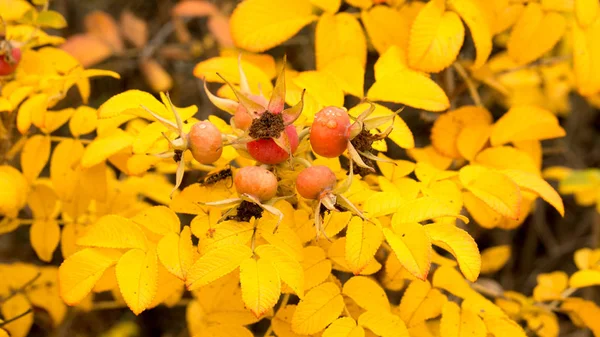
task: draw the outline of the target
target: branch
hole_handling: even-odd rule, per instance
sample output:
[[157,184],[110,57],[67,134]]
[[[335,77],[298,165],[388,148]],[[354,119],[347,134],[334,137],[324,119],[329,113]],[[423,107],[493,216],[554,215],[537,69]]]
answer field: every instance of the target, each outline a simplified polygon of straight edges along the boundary
[[26,311],[12,318],[2,322],[0,322],[0,328],[19,319],[19,318],[23,317],[32,312],[32,310],[31,308]]
[[39,271],[33,278],[18,288],[14,290],[5,298],[0,298],[0,303],[4,303],[5,302],[9,299],[13,297],[17,294],[23,292],[27,287],[31,285],[42,275]]

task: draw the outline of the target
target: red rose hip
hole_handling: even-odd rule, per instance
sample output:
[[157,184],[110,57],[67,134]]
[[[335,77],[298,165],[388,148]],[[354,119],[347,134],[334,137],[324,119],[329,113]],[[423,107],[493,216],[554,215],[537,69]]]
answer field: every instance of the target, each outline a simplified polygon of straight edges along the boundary
[[13,73],[20,61],[21,57],[21,51],[19,48],[13,47],[10,51],[12,59],[12,64],[9,59],[8,54],[0,56],[0,76],[5,76]]
[[324,108],[317,113],[311,127],[310,138],[311,147],[316,154],[323,157],[332,158],[340,156],[346,149],[349,135],[348,130],[351,124],[347,111],[339,107],[331,106]]
[[[256,160],[265,164],[273,165],[281,163],[287,160],[291,156],[285,150],[277,145],[273,139],[267,138],[269,139],[259,139],[251,141],[247,143],[247,149],[250,155]],[[293,125],[288,125],[285,130],[289,140],[291,151],[293,153],[295,152],[298,146],[299,142],[297,131]]]
[[296,189],[301,196],[308,199],[318,199],[323,192],[330,191],[335,187],[337,180],[335,174],[328,167],[319,165],[317,166],[312,166],[305,169],[298,175],[296,182]]
[[188,142],[190,150],[194,158],[195,159],[202,164],[209,164],[215,162],[221,157],[223,145],[221,133],[215,125],[208,121],[202,121],[194,124],[191,129],[188,135]]
[[266,201],[271,199],[276,195],[277,189],[277,177],[271,172],[264,168],[256,166],[250,166],[239,169],[234,178],[234,182],[236,189],[239,194],[248,194],[257,198],[261,201]]

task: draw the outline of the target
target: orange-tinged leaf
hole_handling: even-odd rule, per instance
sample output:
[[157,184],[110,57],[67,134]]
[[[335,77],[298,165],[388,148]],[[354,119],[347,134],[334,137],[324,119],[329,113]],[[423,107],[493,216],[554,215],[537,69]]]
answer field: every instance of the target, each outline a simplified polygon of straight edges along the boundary
[[426,279],[431,263],[431,240],[422,225],[415,223],[405,223],[392,230],[384,227],[383,232],[387,242],[389,243],[401,264],[413,275],[422,280]]
[[458,135],[456,146],[459,154],[463,157],[469,160],[473,160],[474,158],[485,145],[487,143],[491,133],[492,127],[487,125],[469,125],[462,129]]
[[373,257],[379,248],[383,240],[383,235],[381,229],[373,223],[368,221],[364,221],[358,217],[354,217],[350,220],[346,234],[345,256],[348,266],[355,275],[361,272],[373,258]]
[[361,18],[372,44],[377,51],[382,55],[390,46],[394,45],[406,50],[408,45],[410,30],[410,22],[407,22],[397,10],[387,6],[374,6],[373,8],[361,12]]
[[261,245],[255,248],[255,252],[261,259],[269,262],[273,265],[282,281],[286,283],[300,298],[304,298],[304,270],[300,262],[280,249],[273,245]]
[[559,271],[554,272],[541,274],[537,275],[537,285],[534,289],[533,294],[533,298],[537,301],[546,301],[559,300],[563,298],[562,292],[567,288],[568,284],[568,276],[565,272]]
[[115,214],[111,214],[102,217],[95,222],[86,232],[84,236],[80,237],[77,241],[78,245],[103,248],[130,249],[137,248],[143,250],[147,250],[147,240],[145,235],[141,228],[131,220]]
[[[458,147],[458,138],[462,130],[469,126],[480,127],[484,127],[492,123],[492,115],[487,109],[475,106],[464,106],[440,115],[435,122],[431,130],[431,141],[434,148],[445,156],[453,158],[461,158],[461,154]],[[480,142],[479,149],[485,144]],[[476,147],[477,145],[472,145]]]
[[492,146],[502,145],[511,142],[529,140],[542,140],[563,137],[566,135],[565,130],[561,127],[557,118],[552,112],[539,107],[528,105],[521,105],[513,107],[496,122],[493,127],[490,139]]
[[178,234],[180,231],[180,221],[176,213],[167,207],[165,206],[153,206],[145,209],[135,215],[135,216],[130,219],[135,223],[144,227],[155,234],[164,235],[171,233]]
[[247,307],[256,317],[260,317],[277,303],[281,292],[281,287],[280,278],[277,270],[272,263],[265,259],[257,259],[250,257],[241,262],[240,267],[240,278],[243,300]]
[[340,315],[344,307],[344,301],[339,288],[334,282],[326,282],[310,290],[299,303],[292,318],[292,328],[295,333],[306,335],[316,333],[322,330]]
[[561,309],[566,311],[572,315],[574,315],[578,318],[582,325],[589,327],[596,336],[600,334],[600,323],[598,320],[600,313],[600,308],[597,304],[592,301],[583,300],[578,298],[569,298],[561,305]]
[[171,14],[175,16],[188,17],[199,17],[210,16],[214,15],[218,13],[218,8],[213,4],[207,1],[198,0],[200,1],[185,1],[179,2],[171,9]]
[[431,284],[427,281],[414,280],[410,283],[403,296],[399,306],[399,315],[409,328],[416,326],[428,320],[440,316],[443,305],[447,302],[447,298],[439,289],[432,289]]
[[150,249],[145,252],[140,249],[132,249],[125,253],[118,261],[116,267],[116,275],[120,291],[125,301],[134,314],[138,315],[149,307],[157,292],[158,278],[158,270],[156,250]]
[[579,25],[583,27],[587,27],[593,23],[600,13],[600,2],[593,0],[575,0],[574,8],[575,10],[575,16]]
[[376,281],[369,277],[363,276],[355,276],[346,281],[341,292],[345,295],[349,297],[356,302],[357,305],[366,310],[381,311],[390,311],[390,306],[388,298],[384,290]]
[[328,14],[324,14],[320,17],[316,27],[315,38],[315,44],[316,66],[317,70],[322,70],[328,65],[348,56],[358,59],[361,65],[364,69],[366,63],[367,47],[365,36],[361,26],[357,19],[351,13],[340,13],[335,15]]
[[306,25],[318,18],[312,14],[312,6],[308,0],[291,1],[283,0],[249,0],[238,5],[232,14],[230,24],[232,37],[236,46],[254,52],[261,52],[279,45],[293,36]]
[[5,336],[16,337],[26,337],[28,334],[33,324],[34,320],[32,306],[25,295],[21,293],[18,293],[13,296],[3,301],[0,312],[5,320],[10,320],[31,310],[29,313],[5,325],[0,319],[0,324],[10,333]]
[[495,211],[511,219],[517,219],[520,217],[521,193],[517,184],[505,175],[501,173],[493,171],[481,166],[468,165],[462,168],[459,172],[459,177],[461,182],[465,188]]
[[399,317],[389,312],[375,311],[370,310],[361,314],[358,319],[358,324],[370,330],[377,335],[383,337],[408,337],[409,335],[405,324]]
[[59,288],[61,297],[68,305],[75,305],[84,299],[91,291],[95,284],[102,276],[108,268],[117,263],[122,254],[120,251],[112,249],[92,248],[85,248],[68,257],[60,266],[58,272]]
[[597,285],[600,285],[600,270],[587,269],[589,270],[580,270],[576,272],[570,277],[569,282],[569,286],[572,288],[579,288]]
[[113,155],[131,146],[133,142],[133,136],[126,132],[120,129],[116,129],[108,135],[106,135],[101,138],[97,138],[87,146],[81,159],[81,165],[85,168],[89,168],[103,162]]
[[567,23],[565,18],[560,14],[552,11],[544,12],[542,6],[536,3],[529,3],[514,26],[507,44],[507,51],[511,58],[519,65],[527,64],[539,58],[552,49],[566,31]]
[[336,320],[323,331],[322,337],[365,337],[365,332],[363,326],[357,326],[356,322],[353,318],[349,317],[341,317]]
[[238,268],[241,262],[252,255],[252,251],[247,245],[230,245],[209,251],[198,259],[189,270],[187,275],[186,284],[189,290],[195,290],[221,277]]
[[130,42],[138,48],[141,48],[145,46],[147,42],[149,33],[147,25],[145,21],[139,18],[127,9],[121,12],[120,21],[120,25],[121,31],[124,37]]
[[424,226],[429,236],[431,237],[432,243],[450,252],[457,260],[460,269],[467,279],[473,282],[478,278],[481,267],[481,259],[477,245],[471,236],[465,231],[453,225],[440,223],[435,223]]
[[179,235],[171,232],[167,233],[159,242],[157,246],[157,253],[160,261],[171,274],[182,280],[185,280],[187,273],[193,262],[194,256],[194,247],[192,243],[190,227],[189,226],[185,226]]
[[304,289],[307,290],[312,288],[320,284],[325,281],[331,272],[332,268],[332,262],[326,258],[326,254],[324,250],[317,246],[308,246],[303,249],[304,258],[301,262],[304,272],[305,278]]
[[99,63],[111,56],[114,52],[110,45],[103,39],[91,34],[76,34],[69,37],[64,44],[59,47],[72,56],[84,67],[89,67]]
[[157,93],[161,92],[165,92],[169,90],[173,87],[173,79],[170,75],[158,61],[154,59],[147,59],[140,61],[139,66],[140,70],[153,92]]
[[469,28],[476,50],[476,58],[473,65],[473,68],[479,68],[485,64],[492,50],[492,38],[490,17],[486,13],[484,2],[473,0],[450,0],[447,5],[459,15]]
[[30,236],[31,244],[36,253],[41,260],[47,262],[51,262],[53,254],[60,240],[60,228],[58,222],[52,219],[48,219],[46,220],[38,220],[34,221],[30,229]]
[[414,21],[411,28],[408,49],[408,63],[412,69],[428,72],[438,72],[449,66],[454,62],[463,43],[465,33],[463,25],[458,15],[453,12],[445,12],[445,0],[434,0],[427,3],[421,10]]
[[467,309],[463,306],[462,310],[455,302],[448,301],[444,306],[442,312],[442,317],[440,327],[441,336],[444,337],[485,337],[487,334],[487,329],[482,319],[474,312]]
[[549,203],[564,217],[564,207],[562,199],[556,190],[548,183],[539,176],[531,173],[518,170],[502,170],[502,173],[509,177],[512,180],[522,189],[536,193],[543,199]]
[[26,142],[21,153],[21,166],[24,177],[30,182],[33,182],[39,175],[47,163],[50,156],[50,137],[42,135],[35,135],[30,138]]
[[492,247],[486,249],[481,252],[481,274],[488,274],[493,273],[501,269],[507,263],[511,256],[511,245],[501,245]]
[[122,52],[123,48],[123,42],[120,34],[118,25],[112,16],[105,12],[100,10],[95,10],[85,16],[84,22],[87,32],[97,37],[107,43],[116,52]]

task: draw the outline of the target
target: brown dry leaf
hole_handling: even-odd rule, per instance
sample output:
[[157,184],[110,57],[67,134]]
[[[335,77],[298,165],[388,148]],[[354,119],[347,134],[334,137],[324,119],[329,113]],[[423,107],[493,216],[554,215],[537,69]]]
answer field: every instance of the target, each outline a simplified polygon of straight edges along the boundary
[[233,47],[233,42],[231,34],[229,22],[229,18],[220,14],[218,14],[213,16],[209,19],[207,24],[210,31],[221,46],[226,47]]
[[218,9],[211,3],[207,1],[197,0],[185,0],[180,2],[174,6],[171,12],[173,16],[182,17],[199,17],[210,16],[214,15],[218,13]]
[[173,85],[173,79],[165,69],[154,59],[147,59],[140,62],[140,69],[144,76],[147,82],[150,86],[154,92],[163,92],[167,91],[171,89]]
[[116,52],[122,52],[124,47],[119,28],[114,18],[105,12],[98,10],[96,10],[87,15],[84,20],[86,31],[90,34],[106,42]]
[[132,43],[135,47],[141,48],[146,45],[148,38],[148,28],[146,22],[135,16],[132,12],[126,10],[122,12],[120,19],[120,24],[121,30],[125,39]]
[[68,38],[64,44],[60,48],[73,56],[86,68],[101,62],[111,56],[113,53],[112,47],[96,36],[88,34],[77,34]]

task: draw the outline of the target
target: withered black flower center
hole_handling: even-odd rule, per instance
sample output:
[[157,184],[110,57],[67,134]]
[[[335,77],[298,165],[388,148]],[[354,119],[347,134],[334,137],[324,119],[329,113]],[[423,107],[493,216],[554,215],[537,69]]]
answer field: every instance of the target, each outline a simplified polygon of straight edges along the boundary
[[251,125],[249,129],[249,136],[255,139],[259,139],[278,138],[285,129],[284,121],[281,114],[276,114],[266,111],[258,118],[253,120]]

